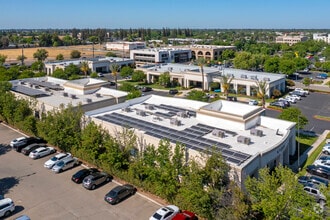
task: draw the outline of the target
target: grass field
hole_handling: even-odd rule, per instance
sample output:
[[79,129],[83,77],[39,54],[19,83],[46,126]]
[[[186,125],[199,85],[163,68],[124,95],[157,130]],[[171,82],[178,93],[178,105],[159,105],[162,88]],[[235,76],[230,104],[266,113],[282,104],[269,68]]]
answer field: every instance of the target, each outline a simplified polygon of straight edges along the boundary
[[[77,50],[81,52],[81,57],[91,57],[93,56],[93,52],[92,45],[80,45],[78,46],[74,46],[52,47],[48,47],[28,48],[24,48],[23,53],[25,57],[27,57],[26,61],[34,61],[33,54],[39,49],[44,49],[48,51],[48,56],[47,60],[55,60],[56,56],[59,54],[63,54],[65,60],[66,59],[70,59],[70,55],[72,50]],[[6,62],[17,62],[17,57],[22,54],[22,49],[20,48],[18,49],[0,49],[0,54],[8,56],[7,57]],[[103,45],[94,45],[94,55],[97,56],[104,56],[108,51],[104,50]]]

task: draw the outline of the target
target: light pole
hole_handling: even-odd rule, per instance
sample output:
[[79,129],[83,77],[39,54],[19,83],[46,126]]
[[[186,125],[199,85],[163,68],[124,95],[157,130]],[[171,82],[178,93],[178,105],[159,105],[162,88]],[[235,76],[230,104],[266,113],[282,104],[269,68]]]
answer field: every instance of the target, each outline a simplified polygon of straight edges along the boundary
[[21,62],[22,67],[24,64],[24,45],[22,45],[22,49]]
[[298,131],[298,171],[300,171],[300,139],[299,124],[299,114],[298,117],[298,127],[297,125]]

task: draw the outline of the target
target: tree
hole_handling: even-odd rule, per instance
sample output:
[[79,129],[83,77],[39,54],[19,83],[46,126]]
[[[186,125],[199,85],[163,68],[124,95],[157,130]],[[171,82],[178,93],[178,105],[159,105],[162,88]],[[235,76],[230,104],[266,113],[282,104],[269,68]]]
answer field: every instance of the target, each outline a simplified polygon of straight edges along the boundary
[[81,64],[80,70],[84,73],[85,77],[87,77],[87,74],[89,70],[89,66],[87,61],[83,61]]
[[271,57],[267,59],[266,60],[264,66],[264,68],[265,72],[276,73],[280,72],[279,71],[279,64],[280,60],[279,57]]
[[110,70],[113,77],[114,75],[116,86],[115,84],[116,91],[118,87],[117,85],[117,81],[118,73],[120,69],[120,65],[119,65],[115,62],[110,65]]
[[285,59],[283,58],[280,60],[279,67],[280,72],[285,74],[290,75],[294,73],[295,71],[296,73],[296,66],[295,62],[291,59]]
[[293,107],[289,107],[291,108],[284,109],[278,117],[280,119],[286,120],[289,121],[294,122],[296,123],[296,127],[299,131],[299,129],[303,129],[306,124],[308,123],[308,119],[304,116],[299,108]]
[[43,61],[42,62],[48,57],[48,51],[44,49],[38,49],[33,55],[33,57],[39,61]]
[[306,77],[304,78],[302,83],[308,88],[312,82],[312,79],[308,78],[310,77]]
[[225,94],[226,98],[228,97],[229,89],[230,89],[230,85],[232,81],[234,78],[234,76],[227,76],[223,74],[220,79],[220,80],[224,94]]
[[107,57],[117,57],[117,55],[113,52],[108,52],[104,55]]
[[263,108],[265,107],[265,100],[267,95],[268,85],[267,81],[261,81],[257,80],[256,82],[257,90],[258,88],[257,96],[261,99]]
[[72,59],[79,58],[81,57],[81,52],[77,50],[72,50],[70,54],[70,55]]
[[132,76],[133,72],[134,72],[133,68],[132,68],[128,66],[125,66],[121,68],[120,72],[120,76],[123,78],[130,76]]
[[135,71],[134,71],[132,75],[132,79],[131,80],[135,82],[141,82],[145,80],[146,78],[146,74],[141,70],[137,70]]
[[64,60],[64,58],[63,54],[59,53],[61,54],[59,54],[56,56],[56,60]]
[[197,64],[200,68],[200,71],[202,75],[202,91],[206,90],[204,88],[204,80],[205,82],[204,77],[204,67],[205,63],[206,63],[204,58],[200,57],[199,59],[198,57]]
[[2,66],[5,62],[7,58],[7,56],[2,54],[0,54],[0,65]]
[[18,55],[17,57],[17,61],[19,61],[23,64],[24,64],[24,60],[28,58],[27,57],[23,55]]
[[200,101],[206,101],[204,102],[208,101],[208,99],[205,94],[205,92],[197,90],[191,90],[187,95],[187,99],[195,100]]
[[279,165],[281,166],[276,167],[274,172],[270,173],[269,168],[264,168],[259,171],[258,179],[248,177],[245,183],[246,188],[252,203],[252,209],[265,219],[273,219],[277,220],[282,219],[303,219],[318,219],[316,211],[313,209],[316,203],[312,197],[307,195],[303,188],[303,186],[296,180],[295,175],[290,169]]
[[44,70],[44,63],[41,61],[36,61],[31,64],[31,69],[37,71],[42,72],[40,71]]
[[170,74],[169,72],[165,72],[159,75],[159,84],[165,87],[169,87],[170,85]]

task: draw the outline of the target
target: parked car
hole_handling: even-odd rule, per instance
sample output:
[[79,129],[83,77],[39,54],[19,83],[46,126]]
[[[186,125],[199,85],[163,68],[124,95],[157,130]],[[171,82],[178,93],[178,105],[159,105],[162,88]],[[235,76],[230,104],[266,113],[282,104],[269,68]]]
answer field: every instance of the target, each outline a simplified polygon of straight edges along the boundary
[[314,197],[316,201],[317,202],[319,203],[323,201],[324,202],[326,201],[326,197],[321,193],[317,186],[316,186],[312,184],[309,184],[305,186],[304,187],[305,192],[306,192],[310,195]]
[[288,94],[292,95],[296,95],[302,97],[306,97],[306,96],[305,92],[299,91],[293,91]]
[[286,98],[290,98],[295,100],[296,101],[297,101],[301,100],[301,97],[297,95],[291,94],[293,95],[288,95],[284,97]]
[[85,169],[82,169],[78,171],[74,174],[72,175],[71,180],[76,183],[78,184],[82,183],[83,179],[89,175],[96,172],[99,172],[98,169],[94,168],[88,168],[90,169],[83,168]]
[[330,155],[322,155],[317,159],[324,160],[330,160]]
[[314,132],[316,131],[306,130],[301,129],[297,131],[299,135],[301,135],[311,137],[315,137],[318,135]]
[[250,105],[258,105],[258,101],[256,100],[251,100],[247,103]]
[[33,143],[35,144],[31,144],[27,146],[21,150],[21,153],[25,155],[29,155],[30,153],[38,148],[43,147],[47,147],[47,145],[43,144],[39,144]]
[[110,86],[115,86],[117,84],[115,82],[111,81],[109,82]]
[[198,220],[197,215],[196,217],[195,213],[185,210],[175,215],[172,219],[173,220]]
[[163,207],[157,210],[149,219],[150,220],[169,220],[171,219],[180,211],[178,207],[174,205],[170,205]]
[[275,102],[271,102],[270,105],[271,106],[279,107],[283,109],[287,107],[287,106],[284,102],[276,101]]
[[328,160],[322,160],[319,159],[315,160],[313,164],[318,166],[322,166],[326,167],[330,169],[330,161]]
[[78,159],[79,158],[73,157],[67,157],[63,159],[62,159],[55,163],[53,167],[52,166],[52,171],[56,173],[60,173],[64,171],[72,168],[79,165],[80,163]]
[[314,175],[310,176],[299,176],[298,178],[298,182],[304,185],[311,184],[309,183],[313,184],[318,185],[325,184],[323,185],[328,186],[329,182],[326,180],[320,177],[316,176],[312,176]]
[[58,162],[58,161],[68,157],[72,157],[73,156],[69,153],[60,153],[54,156],[50,159],[45,162],[44,165],[45,168],[51,169],[56,162]]
[[327,79],[328,78],[328,74],[326,73],[321,73],[317,75],[316,78],[323,79]]
[[30,151],[29,157],[33,159],[37,159],[45,156],[56,152],[56,150],[52,147],[40,147],[36,149],[31,152]]
[[20,137],[15,139],[14,139],[10,142],[10,146],[18,152],[21,152],[22,149],[27,146],[34,143],[45,143],[47,142],[43,139],[38,137]]
[[330,144],[327,144],[323,147],[322,151],[323,153],[329,155],[330,153]]
[[13,201],[11,201],[13,200],[9,198],[5,198],[1,200],[0,201],[0,217],[7,217],[11,215],[15,210],[15,205]]
[[108,174],[104,172],[95,172],[84,178],[83,182],[83,186],[87,189],[89,189],[94,190],[97,186],[101,186],[100,185],[108,182],[112,180],[114,178]]
[[152,91],[152,88],[150,87],[142,87],[141,91],[142,89],[142,92],[144,92]]
[[176,89],[170,89],[169,92],[169,94],[174,95],[178,93],[178,90]]
[[235,96],[228,96],[227,99],[229,101],[237,101],[237,97]]
[[104,77],[104,74],[102,73],[97,73],[97,76],[100,77]]
[[306,171],[311,174],[322,177],[329,179],[330,177],[330,169],[326,167],[322,166],[320,166],[312,164],[313,165],[309,165],[306,167]]
[[309,93],[309,91],[307,90],[305,90],[301,88],[295,88],[294,92],[295,91],[298,91],[304,93],[306,94],[304,95],[308,95]]
[[129,184],[123,184],[125,185],[115,187],[106,194],[104,200],[105,198],[105,201],[111,204],[116,204],[128,197],[129,197],[135,194],[137,190],[135,187]]

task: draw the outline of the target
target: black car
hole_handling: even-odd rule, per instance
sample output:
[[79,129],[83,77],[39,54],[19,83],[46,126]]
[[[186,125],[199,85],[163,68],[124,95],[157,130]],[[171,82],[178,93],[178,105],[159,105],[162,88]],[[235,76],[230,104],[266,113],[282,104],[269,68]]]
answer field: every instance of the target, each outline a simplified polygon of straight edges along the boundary
[[178,93],[178,90],[176,89],[171,89],[170,91],[169,89],[169,94],[174,95]]
[[319,185],[321,184],[325,184],[323,185],[328,186],[328,181],[320,177],[314,176],[299,176],[298,178],[298,182],[304,185],[312,183],[313,184]]
[[141,89],[143,93],[144,92],[152,91],[152,88],[150,87],[144,87]]
[[32,144],[31,144],[22,149],[21,152],[22,153],[25,155],[29,155],[30,153],[31,152],[36,149],[40,147],[47,147],[47,145],[43,144],[38,144],[34,143]]
[[322,166],[312,165],[310,165],[306,167],[306,171],[311,174],[322,177],[329,179],[330,177],[330,169],[326,167]]
[[270,106],[273,106],[283,108],[283,109],[287,107],[287,105],[283,102],[275,101],[277,102],[274,102],[270,103]]
[[117,186],[110,191],[105,195],[105,201],[113,205],[118,203],[124,199],[135,194],[137,190],[135,187],[129,184],[124,184],[126,185],[118,186]]
[[27,147],[28,145],[36,143],[36,144],[40,144],[42,143],[46,144],[48,142],[43,139],[38,137],[27,137],[25,141],[22,145],[16,146],[15,148],[17,152],[21,152],[23,148]]
[[72,176],[71,180],[76,183],[78,184],[82,183],[83,179],[93,173],[97,172],[99,171],[95,168],[92,168],[88,169],[82,169],[77,172],[73,175]]

